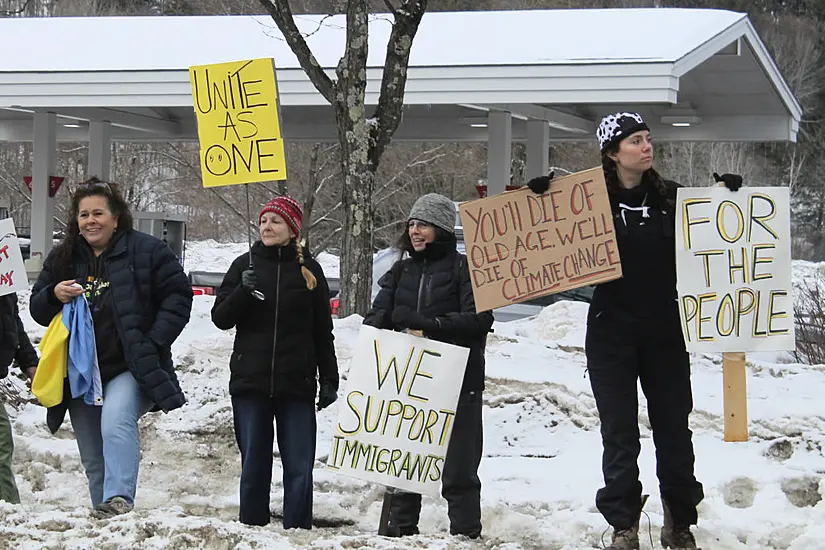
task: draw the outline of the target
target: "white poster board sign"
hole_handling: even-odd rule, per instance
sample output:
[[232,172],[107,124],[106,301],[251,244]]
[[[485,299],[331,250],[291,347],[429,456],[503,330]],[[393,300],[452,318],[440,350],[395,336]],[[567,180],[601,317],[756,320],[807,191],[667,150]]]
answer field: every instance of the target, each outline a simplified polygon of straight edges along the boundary
[[744,187],[735,193],[723,187],[707,188],[679,188],[677,197],[676,226],[677,287],[682,327],[688,352],[739,352],[795,349],[793,305],[791,278],[791,249],[789,189],[781,187],[755,188]]
[[441,477],[469,352],[468,349],[406,334],[363,326],[358,335],[343,400],[339,400],[339,411],[327,464],[329,468],[349,476],[413,492],[435,496],[439,496]]
[[0,296],[24,290],[29,287],[28,279],[13,220],[9,218],[0,220]]

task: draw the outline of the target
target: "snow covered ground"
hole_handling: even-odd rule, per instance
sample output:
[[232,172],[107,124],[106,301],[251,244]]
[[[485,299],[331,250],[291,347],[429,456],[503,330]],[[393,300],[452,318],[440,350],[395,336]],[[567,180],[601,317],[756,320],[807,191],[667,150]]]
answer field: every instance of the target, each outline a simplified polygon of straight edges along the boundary
[[[180,378],[190,402],[172,414],[152,413],[142,421],[143,455],[136,512],[108,520],[90,519],[86,483],[68,420],[55,437],[46,431],[44,409],[30,404],[15,417],[15,467],[23,505],[0,504],[0,548],[19,549],[290,549],[301,548],[324,549],[580,549],[601,548],[607,526],[594,507],[594,492],[601,486],[599,422],[584,368],[583,338],[587,304],[563,302],[547,307],[538,317],[496,325],[487,348],[488,381],[485,399],[485,456],[482,463],[484,537],[478,542],[447,535],[446,503],[425,496],[419,536],[389,540],[375,535],[383,489],[324,469],[336,406],[320,413],[315,481],[315,516],[326,526],[309,531],[284,531],[276,521],[266,527],[247,527],[237,523],[239,458],[234,440],[227,383],[232,334],[218,330],[210,323],[211,296],[195,298],[191,321],[174,347]],[[764,549],[825,550],[825,484],[821,481],[825,473],[825,366],[795,365],[786,353],[748,356],[750,441],[736,444],[723,442],[721,356],[693,356],[695,412],[692,417],[698,476],[705,489],[696,536],[704,550]],[[651,494],[642,523],[642,548],[661,548],[657,539],[663,516],[655,475],[654,455],[645,408],[642,404],[643,448],[640,464],[645,491]],[[187,269],[224,270],[245,245],[191,244],[187,247]],[[336,346],[342,375],[346,376],[361,320],[355,316],[335,321]],[[811,279],[815,272],[825,273],[825,264],[798,263],[794,265],[795,280]],[[272,493],[272,510],[281,508],[280,466],[276,460]],[[27,329],[39,336],[45,331],[29,318],[27,304],[20,304]],[[323,261],[329,274],[337,272],[337,264],[332,256]]]

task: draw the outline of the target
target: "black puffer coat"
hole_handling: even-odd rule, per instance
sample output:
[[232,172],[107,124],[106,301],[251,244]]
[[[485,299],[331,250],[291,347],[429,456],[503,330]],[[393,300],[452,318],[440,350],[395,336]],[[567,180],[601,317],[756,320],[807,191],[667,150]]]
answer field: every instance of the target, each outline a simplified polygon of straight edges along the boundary
[[259,241],[252,248],[253,262],[258,279],[257,289],[265,295],[265,300],[261,301],[254,298],[240,286],[242,272],[248,268],[250,258],[246,253],[233,261],[218,291],[212,311],[212,322],[220,329],[237,328],[233,351],[230,361],[230,393],[234,395],[249,392],[255,392],[274,397],[281,395],[312,399],[316,396],[316,373],[322,383],[328,383],[337,389],[339,377],[333,341],[332,324],[328,285],[320,265],[304,250],[304,264],[316,278],[317,284],[313,290],[308,289],[293,245],[268,247]]
[[[115,232],[111,246],[103,253],[105,269],[109,280],[116,320],[117,333],[129,368],[145,395],[153,401],[158,409],[168,412],[181,407],[186,401],[175,372],[170,347],[189,321],[193,296],[191,287],[176,256],[167,244],[153,236],[133,230]],[[45,260],[41,273],[32,289],[30,312],[35,321],[46,327],[63,306],[54,295],[54,288],[59,281],[54,272],[54,251]],[[81,237],[73,251],[74,279],[85,282],[88,272],[91,249]],[[67,403],[64,403],[57,412],[49,418],[49,427],[56,431],[54,420],[62,421]]]
[[409,258],[398,261],[378,282],[381,288],[364,320],[364,324],[383,329],[398,330],[392,321],[392,311],[396,306],[408,307],[430,318],[439,318],[441,329],[435,332],[425,334],[428,338],[468,348],[470,351],[461,393],[484,390],[485,362],[484,354],[487,335],[491,328],[494,318],[491,312],[476,313],[469,270],[466,257],[457,251],[455,237],[449,239],[430,243],[422,253],[413,252]]
[[38,357],[26,333],[19,315],[17,299],[17,295],[13,293],[0,297],[0,345],[0,380],[8,375],[8,367],[15,359],[21,370],[38,365]]

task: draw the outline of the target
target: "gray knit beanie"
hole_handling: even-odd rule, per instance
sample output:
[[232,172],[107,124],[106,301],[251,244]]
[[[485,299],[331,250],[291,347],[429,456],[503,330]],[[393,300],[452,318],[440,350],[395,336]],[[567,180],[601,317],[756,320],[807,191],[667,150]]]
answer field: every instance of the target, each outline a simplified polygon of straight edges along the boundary
[[434,193],[430,193],[420,197],[413,206],[408,217],[408,221],[414,219],[423,221],[436,226],[454,235],[456,218],[456,207],[453,201],[442,195]]

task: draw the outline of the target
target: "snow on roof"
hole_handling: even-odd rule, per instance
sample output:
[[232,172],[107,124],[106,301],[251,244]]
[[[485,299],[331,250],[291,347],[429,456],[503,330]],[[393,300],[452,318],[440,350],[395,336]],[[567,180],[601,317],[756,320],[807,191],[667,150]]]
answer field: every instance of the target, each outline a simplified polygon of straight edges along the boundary
[[[411,55],[411,67],[636,62],[674,62],[746,17],[745,14],[721,10],[651,9],[555,10],[426,13],[420,26]],[[271,56],[281,70],[300,66],[270,16],[171,16],[157,17],[0,18],[0,72],[102,71],[111,70],[181,70],[193,65]],[[303,15],[295,18],[322,67],[335,68],[344,50],[345,16]],[[378,14],[371,17],[368,66],[382,66],[392,17]]]

